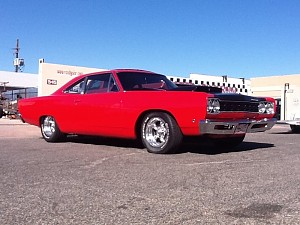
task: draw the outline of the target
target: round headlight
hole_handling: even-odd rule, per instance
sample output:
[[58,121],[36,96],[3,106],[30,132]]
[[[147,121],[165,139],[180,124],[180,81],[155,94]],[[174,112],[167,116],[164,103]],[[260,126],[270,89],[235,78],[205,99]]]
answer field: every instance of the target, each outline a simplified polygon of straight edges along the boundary
[[215,114],[220,112],[220,103],[218,99],[212,98],[213,99],[208,99],[207,110],[208,114],[209,113]]
[[220,111],[220,104],[218,99],[214,99],[212,103],[213,108],[213,112],[215,113],[219,113]]
[[269,114],[274,114],[274,104],[271,102],[267,102],[266,105],[266,113]]
[[266,106],[265,102],[260,102],[258,106],[258,110],[260,114],[261,112],[261,114],[266,112]]

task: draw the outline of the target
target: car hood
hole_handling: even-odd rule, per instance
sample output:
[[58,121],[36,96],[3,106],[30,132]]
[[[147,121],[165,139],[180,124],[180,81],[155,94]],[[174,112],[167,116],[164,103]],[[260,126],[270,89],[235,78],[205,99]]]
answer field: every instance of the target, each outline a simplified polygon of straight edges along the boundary
[[236,93],[222,93],[222,88],[217,87],[203,86],[191,85],[187,85],[185,86],[179,86],[174,89],[170,90],[173,91],[184,91],[203,92],[213,94],[214,94],[215,97],[225,101],[241,101],[254,102],[265,101],[266,99],[262,97],[256,97],[245,95],[240,94]]

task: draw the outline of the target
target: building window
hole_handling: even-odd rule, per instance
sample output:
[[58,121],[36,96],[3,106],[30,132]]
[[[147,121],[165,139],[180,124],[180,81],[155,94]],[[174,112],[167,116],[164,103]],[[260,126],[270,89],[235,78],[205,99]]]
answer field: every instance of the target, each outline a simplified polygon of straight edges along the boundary
[[195,84],[198,84],[198,80],[195,80]]

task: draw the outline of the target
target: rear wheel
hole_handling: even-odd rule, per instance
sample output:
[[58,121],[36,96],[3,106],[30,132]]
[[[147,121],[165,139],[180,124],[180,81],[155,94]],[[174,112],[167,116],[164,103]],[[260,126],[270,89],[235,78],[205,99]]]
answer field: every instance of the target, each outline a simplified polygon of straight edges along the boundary
[[241,143],[242,143],[245,137],[245,135],[240,135],[242,136],[231,137],[233,136],[219,139],[214,139],[213,141],[215,146],[222,148],[233,148],[237,146]]
[[151,153],[156,153],[160,154],[173,152],[181,145],[183,136],[179,127],[177,123],[173,117],[166,113],[160,112],[153,112],[146,115],[143,119],[141,129],[141,137],[143,144],[147,149]]
[[41,122],[41,132],[44,139],[48,142],[54,142],[59,141],[62,137],[63,135],[60,130],[53,116],[47,116],[43,118]]
[[300,125],[290,125],[290,127],[293,133],[300,133]]

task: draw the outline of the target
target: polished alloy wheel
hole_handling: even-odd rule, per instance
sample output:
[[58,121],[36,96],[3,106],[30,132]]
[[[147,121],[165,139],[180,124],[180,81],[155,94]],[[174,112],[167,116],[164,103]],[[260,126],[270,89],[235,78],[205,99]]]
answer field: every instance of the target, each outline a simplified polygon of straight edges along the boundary
[[178,149],[182,142],[183,136],[179,127],[175,119],[169,114],[165,112],[150,112],[144,116],[142,120],[140,137],[143,144],[147,149],[148,152],[158,154],[164,154],[174,152]]
[[45,138],[50,138],[54,135],[56,130],[56,126],[54,118],[50,116],[48,116],[43,120],[42,127],[42,132]]
[[146,140],[152,147],[159,148],[163,147],[168,141],[169,137],[169,125],[163,119],[158,117],[153,117],[155,118],[152,118],[148,121],[147,122],[145,129],[145,138]]

